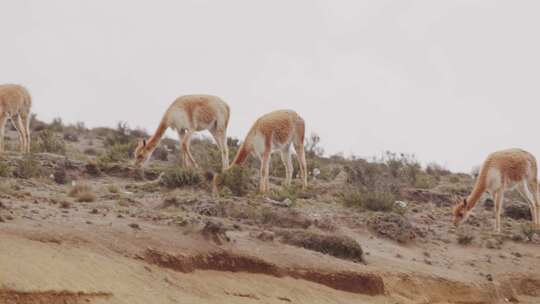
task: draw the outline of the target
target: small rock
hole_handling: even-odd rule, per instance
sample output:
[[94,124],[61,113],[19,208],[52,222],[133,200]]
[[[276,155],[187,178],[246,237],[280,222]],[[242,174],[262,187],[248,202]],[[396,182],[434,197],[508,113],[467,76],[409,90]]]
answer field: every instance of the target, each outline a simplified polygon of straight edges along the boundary
[[493,278],[491,274],[487,274],[486,277],[487,280],[491,282],[493,281]]
[[407,208],[408,204],[406,202],[402,201],[395,201],[394,205],[399,208],[400,208],[404,209]]

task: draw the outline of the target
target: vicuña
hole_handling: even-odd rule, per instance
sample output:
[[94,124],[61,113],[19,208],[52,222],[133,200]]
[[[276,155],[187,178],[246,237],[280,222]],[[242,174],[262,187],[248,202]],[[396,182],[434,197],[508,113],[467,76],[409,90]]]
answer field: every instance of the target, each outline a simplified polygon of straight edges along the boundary
[[[241,165],[246,161],[247,157],[251,154],[259,158],[261,162],[260,169],[260,192],[265,194],[269,189],[269,166],[271,153],[275,151],[280,151],[282,160],[286,169],[286,174],[285,185],[290,185],[293,173],[293,167],[291,157],[291,145],[293,145],[300,165],[299,167],[304,189],[307,185],[307,169],[304,148],[305,124],[304,120],[295,112],[291,110],[278,110],[262,116],[255,122],[249,131],[244,141],[240,147],[229,169],[234,166]],[[214,189],[217,189],[220,174],[214,177]]]
[[501,233],[501,213],[504,196],[505,191],[516,187],[523,198],[529,203],[533,221],[535,227],[540,229],[540,199],[538,182],[537,177],[537,163],[535,157],[528,152],[520,149],[510,149],[495,152],[489,155],[483,164],[473,190],[471,194],[467,197],[458,201],[453,210],[454,220],[454,224],[457,225],[466,219],[485,191],[493,195],[495,202],[495,213],[496,217],[495,226],[496,233]]
[[10,119],[14,127],[17,131],[19,135],[20,147],[21,152],[26,153],[30,152],[30,121],[31,97],[27,89],[22,86],[13,84],[0,85],[0,153],[4,151],[4,146],[5,126],[8,119]]
[[138,145],[135,150],[135,165],[142,168],[159,143],[165,132],[169,127],[177,131],[180,140],[181,148],[181,158],[185,166],[198,166],[190,151],[190,139],[194,132],[208,130],[214,138],[221,153],[222,163],[222,169],[227,168],[229,164],[228,155],[227,139],[226,135],[230,114],[230,108],[224,101],[217,97],[208,95],[189,95],[180,97],[173,102],[165,113],[155,133],[147,140],[140,140]]

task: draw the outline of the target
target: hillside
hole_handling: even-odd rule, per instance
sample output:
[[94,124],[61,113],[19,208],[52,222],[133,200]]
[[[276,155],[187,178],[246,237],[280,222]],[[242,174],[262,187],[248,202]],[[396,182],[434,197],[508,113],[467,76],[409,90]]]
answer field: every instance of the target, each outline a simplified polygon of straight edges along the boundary
[[[435,164],[422,169],[413,156],[388,153],[376,161],[317,156],[317,140],[310,139],[308,158],[310,173],[316,167],[322,174],[310,178],[308,189],[302,190],[297,181],[289,188],[280,187],[284,170],[278,156],[272,160],[271,175],[272,191],[267,197],[256,193],[258,163],[254,160],[222,189],[219,198],[211,194],[209,179],[221,164],[217,148],[205,139],[193,140],[192,151],[202,168],[198,171],[178,167],[178,145],[173,139],[165,139],[143,173],[132,167],[129,159],[138,138],[147,134],[119,124],[118,129],[98,128],[90,130],[81,125],[65,127],[59,119],[49,124],[33,120],[32,155],[24,157],[13,151],[17,149],[16,133],[9,130],[8,151],[0,162],[0,303],[379,303],[538,303],[540,299],[540,236],[531,229],[528,210],[515,193],[506,196],[502,235],[493,234],[494,213],[487,196],[469,220],[457,228],[451,224],[451,209],[456,195],[466,195],[475,181],[470,175],[452,173]],[[238,140],[229,139],[231,158],[238,147]]]

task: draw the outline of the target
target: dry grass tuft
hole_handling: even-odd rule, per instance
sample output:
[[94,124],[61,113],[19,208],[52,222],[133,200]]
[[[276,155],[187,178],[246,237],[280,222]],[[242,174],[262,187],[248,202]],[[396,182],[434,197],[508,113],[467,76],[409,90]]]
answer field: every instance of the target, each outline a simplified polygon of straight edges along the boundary
[[94,202],[97,198],[93,191],[91,187],[85,184],[79,184],[74,186],[73,186],[69,192],[69,196],[74,198],[78,202]]

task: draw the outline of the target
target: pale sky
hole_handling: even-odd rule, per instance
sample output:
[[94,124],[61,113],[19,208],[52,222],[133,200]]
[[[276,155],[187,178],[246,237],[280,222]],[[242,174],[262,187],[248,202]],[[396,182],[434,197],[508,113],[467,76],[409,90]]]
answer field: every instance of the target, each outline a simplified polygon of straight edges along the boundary
[[214,1],[0,0],[0,83],[19,83],[28,87],[33,97],[33,112],[46,122],[57,116],[68,122],[84,121],[87,126],[113,126],[120,120],[153,132],[169,104],[178,96],[201,93],[221,96],[232,108],[228,136],[243,138],[257,117],[272,110],[288,108],[296,110],[306,120],[308,131],[320,134],[327,155],[340,152],[366,157],[380,154],[385,150],[413,153],[424,163],[435,161],[453,170],[469,171],[492,151],[512,147],[525,148],[540,158],[540,142],[536,138],[540,96],[540,1],[496,1],[492,0],[414,1],[399,0],[345,1],[238,0]]

